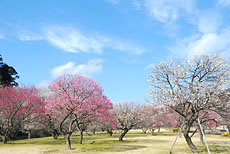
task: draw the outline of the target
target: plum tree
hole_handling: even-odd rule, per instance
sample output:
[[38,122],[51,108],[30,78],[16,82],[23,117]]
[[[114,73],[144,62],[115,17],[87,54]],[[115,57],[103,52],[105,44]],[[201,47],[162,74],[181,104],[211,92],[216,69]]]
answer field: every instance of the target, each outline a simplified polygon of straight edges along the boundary
[[12,87],[0,87],[0,134],[4,143],[6,144],[8,138],[13,135],[14,132],[19,131],[14,129],[20,128],[19,129],[24,125],[32,122],[39,119],[40,115],[44,112],[44,104],[38,96],[37,97],[38,90],[34,88],[26,88],[14,87],[10,86]]
[[171,61],[158,64],[154,66],[149,81],[151,85],[150,91],[150,95],[153,103],[163,105],[168,107],[175,111],[183,117],[183,125],[184,129],[183,134],[189,147],[190,147],[193,153],[198,153],[196,146],[193,143],[189,135],[189,131],[191,127],[197,120],[200,116],[200,113],[205,110],[216,110],[218,102],[220,102],[219,95],[225,91],[230,80],[229,72],[230,68],[228,63],[218,55],[201,55],[186,59],[180,63]]
[[62,76],[58,78],[48,86],[52,93],[49,100],[46,106],[47,111],[50,111],[54,113],[53,115],[60,118],[61,116],[61,120],[59,124],[59,130],[64,134],[66,141],[67,149],[71,149],[70,137],[75,129],[76,127],[80,132],[80,143],[82,145],[83,133],[87,128],[91,122],[96,121],[102,121],[110,119],[110,114],[111,115],[109,111],[113,109],[113,105],[112,104],[103,93],[103,90],[98,83],[86,77],[75,75],[68,74]]

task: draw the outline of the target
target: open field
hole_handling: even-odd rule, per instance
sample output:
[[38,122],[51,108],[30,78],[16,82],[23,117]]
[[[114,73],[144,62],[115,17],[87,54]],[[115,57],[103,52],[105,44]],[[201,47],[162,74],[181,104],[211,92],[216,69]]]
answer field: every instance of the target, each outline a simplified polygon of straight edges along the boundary
[[[143,134],[139,132],[129,132],[123,142],[119,142],[118,139],[119,134],[115,134],[111,137],[104,133],[97,133],[94,135],[85,135],[84,140],[82,145],[79,144],[79,135],[73,135],[71,139],[73,151],[66,150],[65,141],[61,135],[58,140],[55,140],[50,137],[23,140],[11,141],[6,145],[0,142],[0,154],[71,154],[75,153],[88,154],[100,154],[98,153],[107,154],[111,153],[116,154],[165,154],[169,153],[172,143],[176,136],[176,134],[169,132],[164,132],[156,133],[153,137],[149,134]],[[230,154],[230,138],[217,135],[206,135],[207,140],[211,150],[212,154]],[[191,154],[190,150],[186,144],[183,137],[178,139],[173,151],[174,154]],[[196,144],[201,154],[207,153],[205,146],[201,145],[199,141],[199,137],[197,133],[193,138],[194,143]]]

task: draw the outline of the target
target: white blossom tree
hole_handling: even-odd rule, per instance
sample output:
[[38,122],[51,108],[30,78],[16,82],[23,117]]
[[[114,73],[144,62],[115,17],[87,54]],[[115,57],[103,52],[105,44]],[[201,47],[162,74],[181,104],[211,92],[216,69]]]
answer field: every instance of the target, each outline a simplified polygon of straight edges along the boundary
[[193,143],[189,134],[190,127],[196,122],[199,117],[200,113],[205,110],[215,110],[220,101],[219,102],[219,97],[223,91],[225,91],[229,84],[230,77],[229,74],[230,67],[221,56],[217,55],[202,55],[200,56],[195,56],[191,58],[184,59],[181,63],[171,61],[158,64],[154,66],[150,77],[149,81],[151,85],[150,91],[151,101],[158,105],[163,105],[169,107],[175,111],[183,117],[183,127],[184,129],[183,134],[188,145],[191,149],[193,153],[198,153],[196,146]]
[[119,141],[123,141],[123,137],[127,134],[129,130],[137,126],[141,121],[140,113],[138,109],[139,109],[139,107],[133,103],[119,103],[121,104],[116,104],[114,108],[114,113],[116,114],[117,128],[117,129],[122,130],[122,132],[119,138]]
[[156,125],[155,117],[157,114],[157,110],[154,106],[149,104],[147,104],[139,106],[139,112],[140,120],[141,120],[139,124],[138,123],[138,128],[142,129],[143,133],[146,133],[148,129],[149,130],[152,131],[154,134],[154,132]]

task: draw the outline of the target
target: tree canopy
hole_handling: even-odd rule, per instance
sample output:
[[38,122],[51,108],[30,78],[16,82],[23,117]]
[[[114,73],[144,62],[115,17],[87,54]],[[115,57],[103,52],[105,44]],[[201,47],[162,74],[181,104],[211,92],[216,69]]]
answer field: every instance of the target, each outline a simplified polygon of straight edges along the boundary
[[0,54],[0,85],[7,86],[16,86],[19,84],[15,81],[18,77],[19,78],[18,74],[15,69],[11,66],[10,66],[3,62],[3,59]]
[[154,66],[149,81],[151,85],[150,95],[154,103],[158,105],[163,105],[170,108],[176,112],[183,117],[184,136],[189,146],[194,153],[198,153],[196,147],[192,142],[191,138],[188,134],[191,127],[193,125],[197,122],[199,117],[201,121],[205,121],[201,115],[205,112],[218,111],[217,109],[219,106],[220,100],[220,96],[228,87],[230,79],[229,72],[230,74],[230,69],[229,65],[221,56],[217,55],[202,55],[200,56],[194,56],[194,57],[185,59],[183,62],[179,63],[172,61],[161,63]]

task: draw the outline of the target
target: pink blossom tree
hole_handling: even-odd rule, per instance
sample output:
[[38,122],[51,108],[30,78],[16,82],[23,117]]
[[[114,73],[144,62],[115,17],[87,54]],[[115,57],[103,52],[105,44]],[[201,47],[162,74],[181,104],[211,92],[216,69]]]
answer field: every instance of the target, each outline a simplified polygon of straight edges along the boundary
[[141,120],[139,124],[138,123],[138,128],[141,128],[143,131],[143,133],[146,133],[147,130],[150,130],[153,136],[154,134],[155,129],[158,129],[158,132],[160,132],[160,128],[163,127],[175,127],[178,125],[178,121],[179,115],[171,110],[166,108],[154,106],[155,105],[148,103],[150,104],[140,105],[138,110],[140,118],[142,118],[139,120]]
[[228,89],[224,91],[221,95],[218,96],[220,100],[219,101],[217,104],[217,109],[212,110],[216,112],[222,117],[222,122],[226,124],[229,132],[230,130],[230,88],[228,88]]
[[101,129],[105,130],[110,136],[112,136],[114,128],[115,129],[117,125],[116,119],[116,115],[114,113],[110,113],[110,116],[108,117],[111,117],[107,120],[102,121],[100,124]]
[[167,108],[158,107],[158,108],[154,109],[156,110],[155,119],[155,126],[158,130],[158,132],[160,132],[160,128],[163,127],[181,127],[179,126],[180,120],[178,119],[182,118],[178,114],[171,110]]
[[[52,136],[54,140],[55,139],[56,140],[60,134],[59,128],[59,124],[62,119],[63,116],[61,114],[59,115],[55,113],[57,112],[53,112],[50,110],[45,109],[43,113],[41,115],[39,122]],[[47,103],[46,101],[45,103]]]
[[9,139],[16,130],[14,129],[21,128],[23,124],[24,125],[33,121],[39,119],[40,115],[44,110],[44,104],[41,100],[37,95],[38,94],[38,90],[34,88],[30,88],[10,87],[0,87],[0,134],[4,143],[6,144],[8,139]]
[[[59,124],[62,118],[62,115],[57,115],[57,112],[54,112],[45,108],[43,113],[42,113],[41,117],[39,121],[41,125],[43,125],[48,132],[52,135],[54,139],[57,139],[60,134],[59,129]],[[44,103],[47,104],[49,100],[51,93],[51,92],[48,88],[39,88],[39,96]]]
[[80,143],[82,143],[83,133],[92,121],[99,121],[99,122],[110,119],[109,110],[114,109],[112,104],[103,93],[103,90],[98,83],[88,78],[82,76],[74,75],[64,75],[60,77],[48,86],[52,92],[50,99],[46,105],[46,108],[48,111],[55,112],[56,116],[62,117],[59,126],[60,131],[64,134],[66,141],[67,149],[71,149],[70,137],[75,129],[76,127],[80,132]]
[[110,112],[108,116],[109,117],[107,120],[99,121],[99,122],[97,121],[91,122],[88,128],[87,127],[87,131],[89,131],[93,132],[94,135],[96,131],[104,131],[102,132],[106,131],[111,137],[113,133],[113,131],[116,127],[117,123],[116,122],[116,115],[114,113]]
[[[219,125],[222,120],[221,116],[215,112],[213,111],[207,110],[205,110],[201,112],[200,115],[200,122],[203,128],[204,129],[206,127],[211,128],[215,127],[215,128]],[[198,123],[196,120],[195,125],[197,125],[197,129],[199,130],[200,137],[200,141],[203,145],[204,143],[203,136],[201,132],[201,128]],[[204,130],[202,131],[205,132]]]

